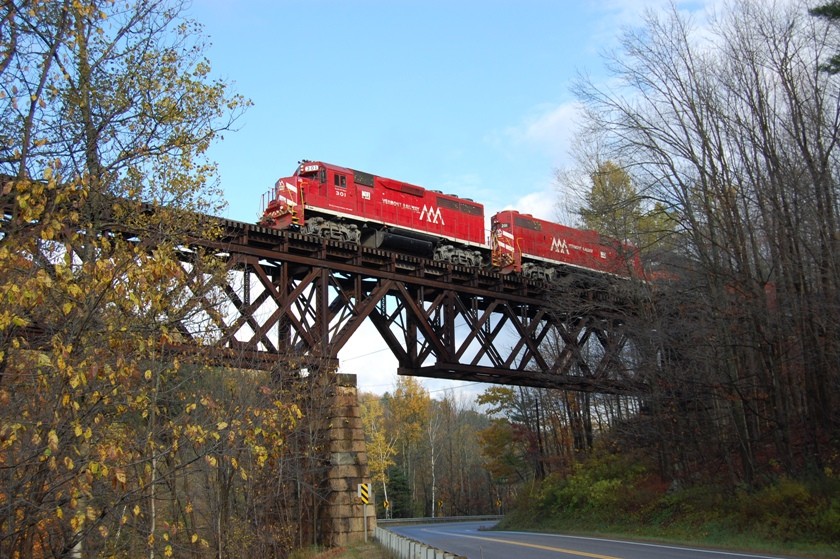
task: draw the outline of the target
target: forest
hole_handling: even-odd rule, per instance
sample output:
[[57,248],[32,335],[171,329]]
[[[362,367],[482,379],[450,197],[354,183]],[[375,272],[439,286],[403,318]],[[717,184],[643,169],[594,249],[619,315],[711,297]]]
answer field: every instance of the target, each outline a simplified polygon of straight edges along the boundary
[[[604,300],[585,308],[559,284],[550,302],[554,313],[567,317],[592,315],[619,317],[628,336],[624,373],[645,384],[640,394],[616,395],[491,386],[476,399],[485,425],[475,433],[493,498],[503,502],[509,526],[598,529],[646,526],[653,531],[670,525],[679,536],[717,530],[761,540],[822,542],[835,551],[840,543],[840,230],[838,223],[840,100],[837,60],[840,7],[836,3],[811,11],[800,2],[732,2],[702,29],[677,9],[649,13],[641,27],[624,29],[619,48],[605,55],[612,79],[594,81],[582,75],[573,87],[585,116],[575,144],[577,166],[557,172],[558,188],[580,194],[570,209],[581,225],[632,243],[640,250],[647,272],[646,280],[610,286],[634,303],[629,309]],[[399,480],[406,475],[427,516],[439,494],[445,506],[459,503],[446,471],[453,453],[444,445],[434,449],[438,428],[430,424],[425,429],[393,431]],[[420,462],[412,458],[408,432],[425,433],[427,454],[421,485],[410,477]]]
[[[559,284],[547,304],[566,317],[603,314],[620,321],[628,339],[621,366],[646,388],[636,393],[607,394],[501,386],[487,387],[474,401],[454,391],[430,394],[416,378],[400,377],[385,395],[359,395],[370,469],[380,518],[504,513],[510,526],[561,529],[671,529],[670,536],[725,531],[781,541],[810,540],[836,550],[840,543],[840,182],[839,5],[810,12],[806,3],[738,0],[720,8],[713,25],[701,28],[677,9],[650,13],[641,26],[623,30],[619,48],[605,54],[612,79],[595,81],[582,74],[574,88],[583,116],[575,145],[576,165],[557,171],[557,183],[578,223],[639,247],[648,275],[604,284],[626,303],[617,309],[605,298],[582,310]],[[235,125],[250,102],[211,75],[199,24],[181,18],[181,1],[64,0],[3,3],[0,24],[0,199],[4,208],[0,246],[0,557],[20,558],[285,556],[313,542],[324,491],[323,431],[309,419],[323,414],[329,378],[292,379],[283,371],[262,371],[247,360],[225,369],[201,354],[186,357],[175,349],[188,340],[178,325],[188,321],[211,336],[215,302],[224,303],[225,262],[211,251],[183,250],[182,239],[219,235],[214,220],[223,204],[207,149]],[[116,224],[141,236],[116,235]]]

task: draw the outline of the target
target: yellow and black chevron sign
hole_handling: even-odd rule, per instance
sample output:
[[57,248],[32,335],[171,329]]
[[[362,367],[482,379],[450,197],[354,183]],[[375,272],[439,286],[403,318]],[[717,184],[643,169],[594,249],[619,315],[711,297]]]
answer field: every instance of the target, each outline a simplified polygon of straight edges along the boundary
[[371,484],[358,484],[358,495],[361,500],[364,504],[369,504],[371,499],[370,497],[371,493]]

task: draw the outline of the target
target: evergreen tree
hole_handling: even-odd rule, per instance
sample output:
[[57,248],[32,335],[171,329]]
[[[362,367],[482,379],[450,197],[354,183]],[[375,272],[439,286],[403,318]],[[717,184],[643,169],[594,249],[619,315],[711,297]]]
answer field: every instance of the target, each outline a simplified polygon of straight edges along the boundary
[[[835,0],[809,10],[809,13],[814,16],[823,18],[834,24],[840,21],[840,1]],[[840,54],[835,54],[821,68],[832,74],[840,73]]]

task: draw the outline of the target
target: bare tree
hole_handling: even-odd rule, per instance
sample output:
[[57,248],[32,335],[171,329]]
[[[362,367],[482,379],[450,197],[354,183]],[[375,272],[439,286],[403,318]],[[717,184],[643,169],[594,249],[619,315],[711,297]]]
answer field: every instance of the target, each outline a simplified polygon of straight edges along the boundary
[[[755,482],[758,471],[770,468],[767,453],[757,449],[768,438],[773,441],[773,462],[780,461],[789,473],[820,465],[826,454],[821,442],[837,435],[839,297],[836,150],[840,132],[838,82],[819,68],[833,31],[808,13],[803,3],[736,2],[721,15],[711,35],[700,35],[676,9],[664,17],[649,13],[642,29],[626,31],[619,51],[608,58],[615,78],[612,88],[581,79],[576,91],[587,108],[588,127],[607,156],[621,163],[645,197],[659,202],[677,224],[678,239],[673,248],[674,278],[656,297],[670,306],[657,305],[653,322],[658,340],[648,344],[650,382],[659,390],[654,408],[679,418],[682,428],[672,434],[685,452],[685,460],[701,463],[717,455],[728,461],[733,481]],[[804,454],[794,451],[804,441]],[[684,436],[696,432],[705,438]]]

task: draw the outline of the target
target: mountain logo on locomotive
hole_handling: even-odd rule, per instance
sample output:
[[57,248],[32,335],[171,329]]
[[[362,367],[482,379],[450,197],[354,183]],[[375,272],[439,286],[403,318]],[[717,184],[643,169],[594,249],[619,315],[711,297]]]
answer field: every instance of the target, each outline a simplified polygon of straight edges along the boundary
[[440,208],[430,207],[424,205],[419,219],[422,221],[426,221],[429,223],[445,225],[444,219],[441,214]]
[[553,236],[550,251],[555,252],[561,254],[569,255],[570,253],[568,245],[565,238],[561,239]]

